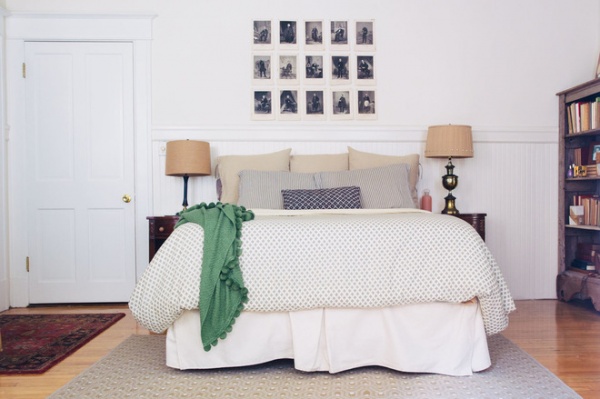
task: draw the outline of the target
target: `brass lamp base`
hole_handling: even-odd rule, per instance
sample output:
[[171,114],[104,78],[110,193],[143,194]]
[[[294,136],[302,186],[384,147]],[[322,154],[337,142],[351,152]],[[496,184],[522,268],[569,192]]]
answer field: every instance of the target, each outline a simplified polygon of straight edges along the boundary
[[446,166],[447,174],[442,177],[442,183],[445,189],[449,190],[448,194],[445,198],[445,207],[442,211],[442,214],[456,215],[460,213],[456,207],[455,202],[456,198],[452,195],[452,191],[457,187],[458,183],[458,176],[453,173],[454,166],[451,161],[451,157],[449,157],[449,161]]
[[455,203],[456,198],[449,191],[449,193],[445,198],[445,208],[443,209],[441,213],[443,214],[456,215],[460,213],[456,208]]
[[187,210],[188,204],[187,195],[188,189],[188,185],[189,175],[185,174],[184,176],[183,174],[184,185],[184,189],[182,207],[183,205],[183,211]]

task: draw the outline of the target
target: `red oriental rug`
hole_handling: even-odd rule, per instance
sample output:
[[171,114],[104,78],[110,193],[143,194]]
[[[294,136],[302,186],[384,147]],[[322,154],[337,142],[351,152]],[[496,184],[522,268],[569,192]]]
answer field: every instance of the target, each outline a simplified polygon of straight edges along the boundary
[[0,315],[0,331],[2,346],[0,353],[0,374],[37,374],[45,372],[125,316],[125,313],[105,313],[101,314],[37,314],[15,315]]

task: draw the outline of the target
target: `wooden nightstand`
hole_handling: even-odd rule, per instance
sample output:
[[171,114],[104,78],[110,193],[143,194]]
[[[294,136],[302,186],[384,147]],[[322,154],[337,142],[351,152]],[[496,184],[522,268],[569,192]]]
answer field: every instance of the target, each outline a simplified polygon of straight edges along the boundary
[[463,214],[453,215],[460,218],[473,226],[473,227],[479,234],[485,242],[485,217],[488,215],[484,213],[461,213]]
[[175,225],[179,219],[179,217],[175,215],[170,216],[150,216],[146,218],[149,220],[149,261],[151,261],[157,251],[173,231]]

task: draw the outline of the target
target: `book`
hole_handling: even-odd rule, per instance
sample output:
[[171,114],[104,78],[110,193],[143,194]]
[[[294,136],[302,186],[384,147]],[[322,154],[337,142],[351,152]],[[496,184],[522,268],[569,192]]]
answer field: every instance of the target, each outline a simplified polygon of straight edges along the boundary
[[600,253],[600,244],[592,243],[578,243],[577,246],[577,251],[580,252],[590,252],[594,251],[598,253]]
[[583,225],[584,219],[584,207],[581,205],[572,205],[574,206],[570,206],[569,217],[569,225]]
[[569,104],[566,108],[568,130],[568,134],[573,134],[585,132],[589,130],[600,128],[600,96],[590,101],[577,101]]
[[593,105],[592,109],[595,110],[594,113],[592,121],[592,129],[596,129],[600,128],[600,97],[597,97],[593,103]]
[[567,269],[571,271],[584,274],[588,276],[595,276],[595,277],[599,276],[598,271],[594,270],[592,271],[584,270],[577,268],[568,266]]
[[567,107],[566,109],[567,117],[567,128],[568,134],[572,134],[574,133],[573,126],[573,122],[572,111],[571,107]]
[[590,117],[591,129],[598,129],[600,126],[600,97],[595,99],[595,101],[591,103],[591,113]]
[[580,115],[581,131],[584,132],[590,130],[590,125],[591,103],[589,102],[583,102],[581,103],[580,104]]
[[600,226],[600,197],[595,194],[580,194],[578,195],[573,195],[571,205],[577,207],[582,207],[580,208],[569,209],[569,225],[581,225]]
[[574,259],[571,263],[571,267],[573,267],[582,270],[591,271],[595,271],[596,269],[594,264],[584,260],[578,259]]

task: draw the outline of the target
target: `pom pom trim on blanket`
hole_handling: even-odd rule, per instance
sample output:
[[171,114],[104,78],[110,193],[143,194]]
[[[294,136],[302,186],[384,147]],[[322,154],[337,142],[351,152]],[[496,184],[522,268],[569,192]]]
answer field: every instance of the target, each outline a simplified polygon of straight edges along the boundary
[[189,222],[198,224],[204,229],[203,253],[199,292],[199,303],[201,326],[201,337],[205,352],[209,351],[211,347],[217,345],[219,339],[225,339],[248,300],[248,291],[244,285],[238,257],[242,254],[242,223],[254,219],[254,213],[241,206],[218,202],[209,204],[203,203],[195,205],[180,213],[180,218],[175,228]]

